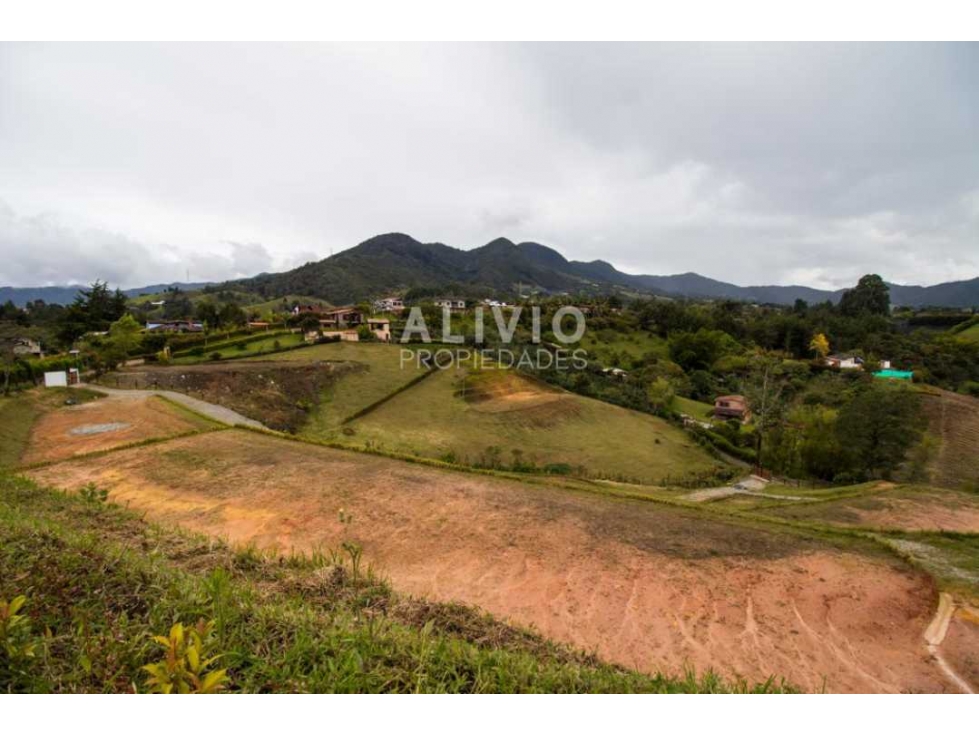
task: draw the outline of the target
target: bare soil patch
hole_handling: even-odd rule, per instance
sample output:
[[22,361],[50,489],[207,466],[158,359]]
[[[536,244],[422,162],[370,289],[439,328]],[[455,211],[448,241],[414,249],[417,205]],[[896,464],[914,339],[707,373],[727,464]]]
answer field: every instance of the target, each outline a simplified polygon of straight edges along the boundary
[[546,427],[554,424],[565,418],[577,415],[579,411],[572,395],[555,389],[550,386],[510,370],[488,370],[480,372],[470,371],[458,382],[459,386],[456,395],[463,398],[476,412],[494,414],[512,414],[507,417],[523,425]]
[[975,691],[979,691],[979,609],[971,607],[959,608],[952,618],[944,641],[941,647],[942,655],[960,677]]
[[147,439],[171,436],[206,427],[210,424],[157,398],[140,397],[107,397],[96,401],[53,409],[40,416],[32,427],[26,448],[21,457],[21,463],[26,464],[60,460]]
[[930,487],[904,485],[876,492],[869,495],[844,498],[836,501],[802,504],[770,510],[772,514],[799,519],[816,520],[830,524],[911,531],[936,531],[979,532],[979,495]]
[[109,387],[144,389],[161,389],[177,391],[208,402],[224,406],[276,430],[296,432],[319,403],[323,390],[342,374],[359,369],[357,364],[323,362],[307,363],[236,361],[231,364],[221,363],[180,366],[147,365],[128,369],[105,376],[102,381]]
[[[433,468],[230,430],[55,465],[31,472],[37,480],[74,490],[90,481],[110,490],[112,499],[147,512],[150,517],[266,548],[308,550],[335,547],[346,539],[363,545],[365,559],[391,578],[398,589],[439,601],[472,604],[615,662],[645,670],[681,671],[685,665],[758,680],[774,674],[809,690],[855,691],[946,690],[947,683],[921,638],[938,598],[929,577],[890,557],[774,531],[720,522],[699,512]],[[354,518],[348,525],[339,520],[340,509]]]

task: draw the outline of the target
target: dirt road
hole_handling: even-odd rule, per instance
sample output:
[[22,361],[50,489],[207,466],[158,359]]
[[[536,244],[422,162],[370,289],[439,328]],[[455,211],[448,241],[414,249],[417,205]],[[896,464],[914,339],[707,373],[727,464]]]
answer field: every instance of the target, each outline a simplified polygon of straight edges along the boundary
[[242,425],[257,428],[264,428],[260,422],[249,418],[228,408],[203,401],[175,391],[163,390],[117,389],[93,384],[78,385],[113,397],[123,399],[143,400],[153,396],[162,396],[216,421],[228,425]]

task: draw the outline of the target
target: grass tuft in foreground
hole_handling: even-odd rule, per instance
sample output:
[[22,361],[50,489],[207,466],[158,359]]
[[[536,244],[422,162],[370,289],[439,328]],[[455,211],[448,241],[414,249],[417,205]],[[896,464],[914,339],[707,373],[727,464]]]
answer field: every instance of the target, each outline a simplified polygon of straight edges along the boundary
[[[341,552],[282,558],[267,556],[252,549],[235,550],[213,540],[155,526],[91,493],[73,497],[8,474],[0,474],[0,597],[10,615],[2,631],[12,644],[0,646],[0,691],[49,692],[117,692],[163,690],[217,690],[257,692],[781,692],[787,688],[769,681],[763,684],[728,683],[709,672],[701,676],[647,676],[602,663],[591,656],[564,648],[466,607],[432,603],[400,597],[369,571],[352,562],[353,554]],[[163,640],[173,647],[174,655],[163,655]]]

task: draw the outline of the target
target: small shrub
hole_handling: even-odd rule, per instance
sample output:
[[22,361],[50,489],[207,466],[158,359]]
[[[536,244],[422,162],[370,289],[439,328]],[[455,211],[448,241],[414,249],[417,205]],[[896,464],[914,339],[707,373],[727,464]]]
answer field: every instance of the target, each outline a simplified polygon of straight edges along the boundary
[[25,596],[21,595],[14,598],[9,603],[0,598],[0,652],[3,656],[7,664],[33,657],[36,644],[32,638],[28,616],[17,613],[28,602]]
[[222,358],[220,352],[214,352],[209,355],[209,359],[212,361],[217,361],[221,359]]
[[180,623],[173,625],[168,636],[156,636],[152,639],[165,650],[164,658],[158,662],[146,665],[141,668],[150,675],[146,682],[152,693],[215,693],[224,688],[229,680],[226,669],[208,670],[222,655],[211,655],[212,637],[215,622],[200,620],[196,626],[187,629]]
[[89,482],[79,490],[80,497],[87,502],[99,505],[107,503],[109,494],[108,489],[100,488],[93,482]]
[[552,463],[544,466],[544,471],[549,474],[564,475],[568,475],[573,473],[573,468],[570,464],[564,463]]

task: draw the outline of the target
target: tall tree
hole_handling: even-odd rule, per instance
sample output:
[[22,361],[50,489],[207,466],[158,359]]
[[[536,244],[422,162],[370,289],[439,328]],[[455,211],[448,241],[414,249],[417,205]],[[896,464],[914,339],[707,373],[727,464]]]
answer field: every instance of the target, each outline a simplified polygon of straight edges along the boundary
[[841,444],[850,456],[853,467],[861,474],[887,477],[902,463],[909,448],[918,442],[925,427],[926,419],[921,409],[919,395],[906,388],[876,384],[864,390],[841,410],[837,424],[837,430]]
[[808,348],[820,358],[825,358],[829,352],[830,346],[827,337],[822,333],[818,333],[813,336]]
[[869,274],[862,277],[855,288],[845,291],[841,299],[839,308],[843,315],[852,317],[866,315],[888,316],[890,309],[889,288],[880,276],[875,274]]
[[71,305],[65,309],[58,331],[59,340],[66,344],[70,344],[86,333],[96,331],[106,331],[112,323],[122,317],[126,312],[126,297],[120,290],[110,291],[107,283],[96,280],[88,290],[81,290]]
[[744,386],[744,391],[755,427],[757,459],[759,467],[762,466],[764,443],[768,434],[774,431],[781,425],[787,406],[787,402],[784,395],[786,379],[780,368],[781,360],[776,357],[765,355],[756,360],[752,366],[752,370]]

